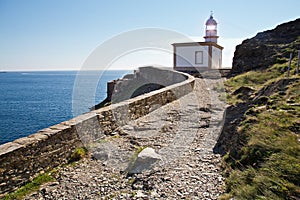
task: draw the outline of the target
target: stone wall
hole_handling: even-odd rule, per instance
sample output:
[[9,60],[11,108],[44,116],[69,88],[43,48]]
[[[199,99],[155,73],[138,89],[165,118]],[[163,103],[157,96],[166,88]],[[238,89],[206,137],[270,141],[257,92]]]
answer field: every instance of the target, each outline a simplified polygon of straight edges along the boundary
[[181,82],[186,80],[186,76],[181,73],[176,73],[168,69],[156,67],[148,66],[146,67],[141,67],[137,70],[134,71],[134,74],[130,74],[126,75],[121,79],[114,82],[114,87],[108,87],[108,95],[112,98],[109,100],[113,103],[117,103],[149,92],[168,86]]
[[[0,196],[8,192],[10,192],[23,185],[38,174],[62,164],[67,163],[70,156],[76,148],[86,146],[96,140],[103,138],[117,130],[119,126],[125,125],[128,121],[133,120],[145,115],[154,110],[187,94],[193,90],[194,82],[194,78],[186,74],[170,70],[153,68],[156,74],[161,69],[161,76],[167,75],[167,77],[185,77],[180,82],[177,78],[174,85],[170,84],[164,88],[123,101],[79,116],[69,120],[42,130],[29,136],[15,140],[15,141],[0,145]],[[150,70],[148,75],[151,76]]]
[[75,127],[60,124],[50,127],[30,136],[18,139],[12,142],[6,143],[0,146],[0,194],[13,190],[25,183],[38,173],[57,166],[62,163],[66,163],[71,154],[75,148],[82,145],[80,140],[78,139]]

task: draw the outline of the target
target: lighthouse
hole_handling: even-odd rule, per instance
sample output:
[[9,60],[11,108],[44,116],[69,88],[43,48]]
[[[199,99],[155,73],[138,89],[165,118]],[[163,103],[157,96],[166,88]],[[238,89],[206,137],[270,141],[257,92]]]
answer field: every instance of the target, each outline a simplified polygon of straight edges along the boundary
[[173,68],[178,71],[191,72],[207,70],[214,69],[222,69],[222,53],[223,47],[217,44],[219,36],[217,34],[217,21],[213,17],[212,12],[210,16],[206,21],[205,26],[205,31],[204,42],[195,42],[177,43],[173,43]]
[[206,35],[204,36],[205,40],[205,42],[212,42],[217,43],[217,40],[219,36],[217,36],[217,22],[214,20],[213,15],[211,12],[210,18],[207,20],[205,26],[206,24],[206,29],[205,31]]

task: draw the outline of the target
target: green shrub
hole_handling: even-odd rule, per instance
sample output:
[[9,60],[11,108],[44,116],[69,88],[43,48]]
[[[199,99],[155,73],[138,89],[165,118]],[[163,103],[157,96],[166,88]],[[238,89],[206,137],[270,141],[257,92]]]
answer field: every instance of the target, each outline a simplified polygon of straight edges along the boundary
[[78,149],[77,147],[71,155],[69,159],[69,162],[75,162],[80,160],[86,156],[88,152],[88,150],[84,147],[79,147]]

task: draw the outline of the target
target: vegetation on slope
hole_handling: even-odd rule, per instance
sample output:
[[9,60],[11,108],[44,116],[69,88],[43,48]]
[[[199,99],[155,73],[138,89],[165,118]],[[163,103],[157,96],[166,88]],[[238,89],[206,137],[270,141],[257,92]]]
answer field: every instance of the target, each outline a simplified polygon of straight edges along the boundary
[[[222,197],[229,200],[232,196],[236,199],[300,199],[300,82],[300,75],[295,74],[297,62],[296,55],[291,66],[290,77],[287,77],[288,62],[279,61],[270,67],[245,73],[226,80],[225,86],[228,93],[227,98],[228,102],[235,112],[239,112],[239,119],[236,119],[234,128],[231,127],[231,135],[224,136],[228,140],[233,140],[235,144],[228,144],[225,148],[224,162],[227,177],[226,184],[226,189],[227,193]],[[299,43],[299,39],[292,44]],[[236,113],[227,113],[237,116]]]

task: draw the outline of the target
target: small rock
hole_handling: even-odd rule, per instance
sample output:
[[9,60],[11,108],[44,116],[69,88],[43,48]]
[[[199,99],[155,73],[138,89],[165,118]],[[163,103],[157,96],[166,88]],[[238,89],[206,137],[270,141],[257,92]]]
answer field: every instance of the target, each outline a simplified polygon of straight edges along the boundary
[[115,130],[114,132],[111,132],[110,135],[113,136],[117,135],[118,134]]
[[151,197],[159,197],[159,195],[156,190],[151,191],[151,195],[150,193]]
[[203,195],[205,197],[209,197],[210,196],[208,192],[204,192]]
[[136,197],[139,198],[145,197],[148,195],[146,195],[140,190],[139,189],[136,193]]

